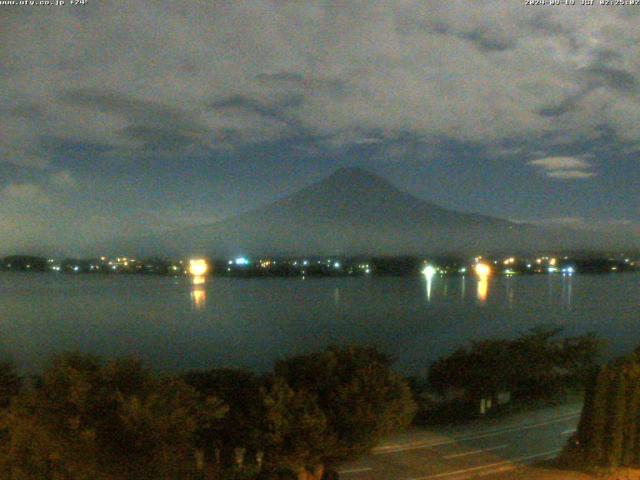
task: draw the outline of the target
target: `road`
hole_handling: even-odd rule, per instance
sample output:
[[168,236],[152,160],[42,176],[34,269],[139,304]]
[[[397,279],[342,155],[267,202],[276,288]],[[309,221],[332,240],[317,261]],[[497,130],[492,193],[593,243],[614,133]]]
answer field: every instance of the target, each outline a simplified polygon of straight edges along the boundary
[[462,427],[411,431],[388,439],[361,460],[340,466],[338,470],[342,479],[351,480],[456,480],[480,477],[500,478],[501,474],[508,472],[512,475],[514,471],[528,464],[555,457],[577,426],[581,406],[578,402],[509,416],[504,418],[480,420]]

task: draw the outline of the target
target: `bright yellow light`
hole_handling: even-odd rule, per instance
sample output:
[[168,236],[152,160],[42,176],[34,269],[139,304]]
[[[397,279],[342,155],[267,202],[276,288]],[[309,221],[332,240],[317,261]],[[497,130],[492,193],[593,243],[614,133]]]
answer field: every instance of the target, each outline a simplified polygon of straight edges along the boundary
[[480,277],[486,277],[490,275],[491,273],[491,268],[488,264],[482,263],[478,263],[474,266],[476,274]]
[[208,263],[203,259],[191,259],[189,265],[189,274],[196,276],[200,276],[204,275],[208,272],[209,268]]
[[549,265],[554,266],[558,263],[557,262],[556,258],[551,258],[549,261]]

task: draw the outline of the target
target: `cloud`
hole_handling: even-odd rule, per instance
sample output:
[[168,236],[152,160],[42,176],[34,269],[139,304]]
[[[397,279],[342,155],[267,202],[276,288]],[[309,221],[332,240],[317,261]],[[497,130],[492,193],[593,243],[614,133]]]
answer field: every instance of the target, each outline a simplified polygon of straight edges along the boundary
[[71,174],[67,171],[60,171],[50,175],[50,182],[56,187],[60,189],[66,190],[73,189],[77,187],[77,183]]
[[10,152],[0,152],[0,160],[29,168],[45,166],[54,160],[41,139],[58,137],[63,141],[111,146],[122,159],[167,152],[175,157],[194,148],[204,151],[289,138],[315,138],[326,150],[364,141],[373,130],[382,141],[408,133],[425,141],[446,138],[487,146],[507,140],[514,142],[543,138],[548,142],[574,142],[592,138],[595,121],[621,132],[625,141],[640,141],[640,130],[615,128],[634,121],[640,113],[638,93],[640,53],[623,47],[640,39],[632,17],[600,8],[595,16],[579,7],[558,12],[542,12],[495,0],[472,5],[462,0],[443,5],[436,1],[377,2],[362,0],[345,3],[264,2],[214,2],[196,9],[172,5],[161,12],[154,1],[139,1],[118,9],[108,0],[81,12],[70,9],[16,11],[0,35],[4,92],[0,105],[0,122],[14,124]]
[[51,203],[51,199],[41,187],[35,184],[29,183],[11,183],[0,190],[0,196],[4,201],[27,209],[33,207],[47,206]]
[[590,178],[595,176],[596,174],[593,172],[578,170],[555,170],[547,172],[547,176],[551,178],[562,179],[585,179]]
[[547,170],[579,169],[586,169],[591,167],[590,163],[589,163],[583,159],[572,157],[548,157],[535,160],[528,162],[532,165],[541,167]]
[[560,157],[548,157],[529,161],[529,164],[539,168],[546,176],[551,178],[568,180],[573,179],[583,179],[590,178],[596,175],[592,170],[592,164],[583,158],[558,156]]

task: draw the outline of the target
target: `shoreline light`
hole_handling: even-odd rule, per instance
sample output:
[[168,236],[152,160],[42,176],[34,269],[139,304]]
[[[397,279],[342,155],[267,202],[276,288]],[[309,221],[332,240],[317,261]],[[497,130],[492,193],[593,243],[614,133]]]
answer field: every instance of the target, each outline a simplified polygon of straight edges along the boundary
[[203,259],[191,259],[189,262],[189,273],[194,276],[200,276],[204,275],[208,272],[209,268],[207,261]]
[[491,273],[491,268],[488,264],[482,263],[477,263],[474,268],[475,269],[475,273],[480,277],[488,277]]
[[427,265],[422,271],[423,275],[429,279],[433,278],[437,271],[436,268],[431,265]]
[[237,257],[234,261],[235,264],[239,266],[241,265],[245,266],[250,264],[249,259],[245,257]]

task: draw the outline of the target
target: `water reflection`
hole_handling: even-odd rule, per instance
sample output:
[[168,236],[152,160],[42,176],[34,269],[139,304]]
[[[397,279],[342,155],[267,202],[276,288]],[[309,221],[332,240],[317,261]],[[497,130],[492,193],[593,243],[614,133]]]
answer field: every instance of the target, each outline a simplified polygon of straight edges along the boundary
[[569,275],[567,276],[563,276],[562,281],[562,303],[565,308],[570,309],[572,305],[572,292],[573,276]]
[[477,296],[478,300],[481,304],[485,304],[488,294],[488,280],[492,272],[491,265],[481,262],[475,264],[474,269],[477,276]]
[[433,276],[431,275],[425,275],[426,283],[426,298],[428,303],[432,302],[431,301],[432,289],[432,284]]
[[432,286],[432,280],[436,273],[436,268],[430,265],[426,265],[422,272],[424,277],[426,281],[426,293],[427,301],[429,304],[431,300]]
[[201,276],[194,276],[192,278],[191,297],[192,307],[197,310],[201,310],[205,308],[206,302],[205,277]]
[[480,303],[483,304],[485,303],[488,295],[488,276],[479,276],[477,282],[477,298]]
[[512,285],[512,277],[507,275],[506,279],[505,290],[506,302],[510,309],[511,308],[513,307],[514,295]]

